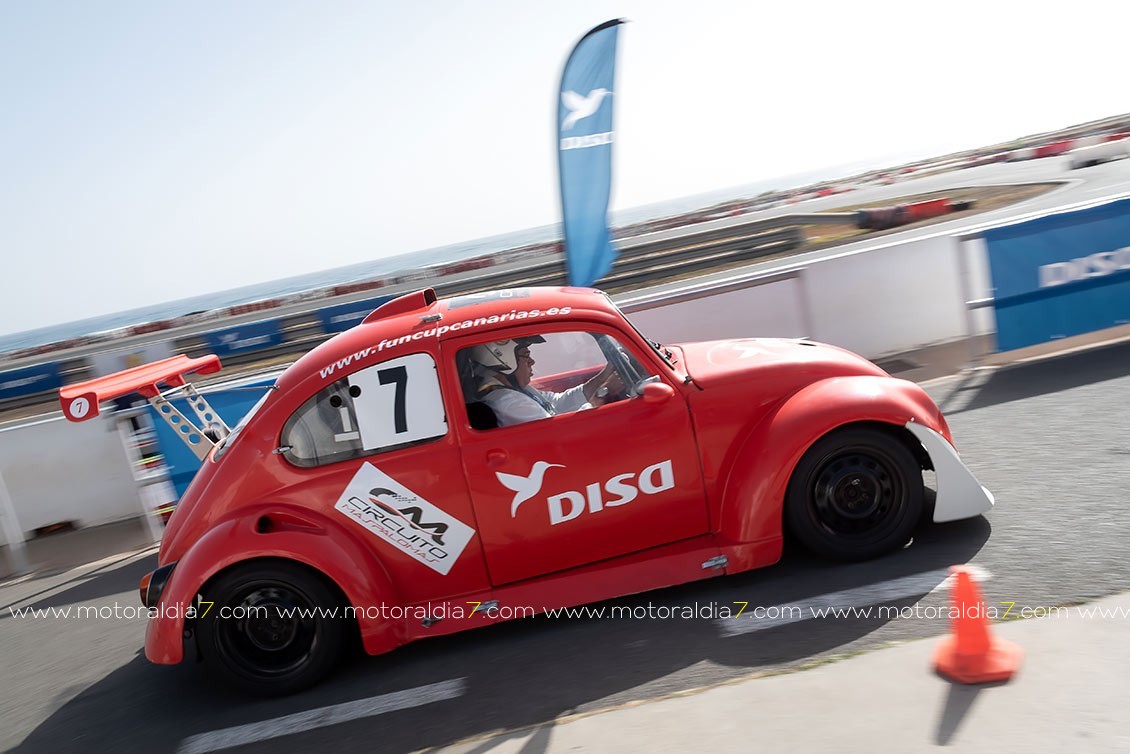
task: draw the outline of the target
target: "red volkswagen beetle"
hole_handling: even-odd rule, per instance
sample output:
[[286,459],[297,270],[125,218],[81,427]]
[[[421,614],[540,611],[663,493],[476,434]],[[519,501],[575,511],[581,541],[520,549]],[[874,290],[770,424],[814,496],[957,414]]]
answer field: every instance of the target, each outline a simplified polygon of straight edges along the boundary
[[[142,581],[143,600],[150,609],[145,655],[156,664],[181,662],[186,640],[194,640],[206,663],[238,686],[260,693],[287,694],[318,681],[332,669],[353,632],[371,655],[386,652],[410,641],[574,605],[765,566],[779,560],[785,529],[821,556],[850,560],[875,557],[904,546],[922,516],[943,522],[980,515],[994,502],[956,455],[945,419],[925,392],[849,352],[804,340],[754,339],[662,345],[646,340],[601,291],[530,287],[438,300],[431,289],[396,298],[295,362],[239,424],[229,431],[184,376],[219,370],[217,357],[175,358],[61,390],[63,410],[74,421],[97,415],[99,402],[136,389],[148,398],[204,461],[166,528],[157,569]],[[184,389],[200,422],[193,424],[168,402],[161,385]],[[924,494],[923,469],[935,470],[938,489],[931,507]]]

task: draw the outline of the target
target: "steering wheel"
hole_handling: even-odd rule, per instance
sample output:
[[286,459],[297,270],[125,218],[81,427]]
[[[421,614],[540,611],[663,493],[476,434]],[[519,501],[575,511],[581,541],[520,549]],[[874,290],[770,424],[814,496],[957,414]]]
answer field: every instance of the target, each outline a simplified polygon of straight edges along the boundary
[[647,379],[635,367],[634,361],[623,346],[607,336],[599,336],[598,341],[602,352],[623,385],[622,389],[605,396],[605,401],[609,402],[636,397]]

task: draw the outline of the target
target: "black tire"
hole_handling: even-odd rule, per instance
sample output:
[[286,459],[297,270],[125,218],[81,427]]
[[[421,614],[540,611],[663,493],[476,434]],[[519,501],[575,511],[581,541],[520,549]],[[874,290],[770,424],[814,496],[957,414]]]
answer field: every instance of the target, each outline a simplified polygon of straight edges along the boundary
[[819,555],[835,560],[852,561],[866,560],[901,548],[909,539],[923,512],[924,487],[921,469],[913,454],[897,438],[882,430],[865,427],[851,427],[831,433],[817,441],[798,462],[787,488],[784,511],[786,523],[793,534],[806,548]]
[[[315,609],[331,610],[342,607],[336,593],[321,576],[298,564],[275,560],[238,565],[219,575],[202,596],[204,603],[213,603],[205,615],[197,620],[197,636],[205,664],[220,680],[253,694],[264,696],[281,696],[297,692],[318,682],[333,670],[343,654],[347,623],[343,616],[331,617]],[[280,614],[280,608],[308,611],[305,616]]]

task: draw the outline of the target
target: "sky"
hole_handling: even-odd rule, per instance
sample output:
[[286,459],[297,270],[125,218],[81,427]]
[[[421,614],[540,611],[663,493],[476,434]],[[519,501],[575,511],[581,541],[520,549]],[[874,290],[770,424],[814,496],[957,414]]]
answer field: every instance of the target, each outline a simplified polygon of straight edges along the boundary
[[605,0],[541,3],[527,0],[429,1],[170,0],[0,0],[0,335],[560,221],[554,125],[561,68],[575,41],[597,23],[623,17],[616,63],[613,211],[834,166],[944,154],[1130,111],[1130,89],[1122,82],[1125,24],[1115,3],[1081,1],[1048,9],[1017,3],[796,2]]

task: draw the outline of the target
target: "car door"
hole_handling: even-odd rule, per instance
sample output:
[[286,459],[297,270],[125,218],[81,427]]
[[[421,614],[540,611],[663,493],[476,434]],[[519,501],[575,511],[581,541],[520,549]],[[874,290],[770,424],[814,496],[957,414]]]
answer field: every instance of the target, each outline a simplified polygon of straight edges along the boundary
[[411,603],[484,589],[488,584],[468,496],[462,478],[457,440],[450,429],[434,358],[429,353],[411,353],[358,369],[312,394],[286,421],[280,435],[280,454],[293,468],[286,481],[285,494],[307,506],[319,507],[325,515],[351,529],[376,555],[400,592],[389,597]]
[[[473,429],[466,413],[459,425],[463,465],[491,580],[496,586],[635,552],[707,533],[709,527],[699,460],[688,409],[683,397],[673,384],[664,401],[650,403],[637,396],[521,424],[490,429]],[[590,376],[604,364],[599,350],[593,358],[559,358],[540,371],[540,386],[557,392]],[[615,341],[638,367],[649,363],[642,355],[623,348],[623,341]],[[535,346],[537,353],[550,354],[554,333],[545,333],[550,343]],[[476,341],[465,339],[453,345],[465,354]],[[541,365],[555,360],[539,355]],[[659,372],[657,364],[643,372]],[[590,339],[601,333],[580,333]],[[656,379],[672,380],[668,372]],[[614,333],[603,333],[604,339],[615,338]],[[445,360],[455,353],[444,351]]]

